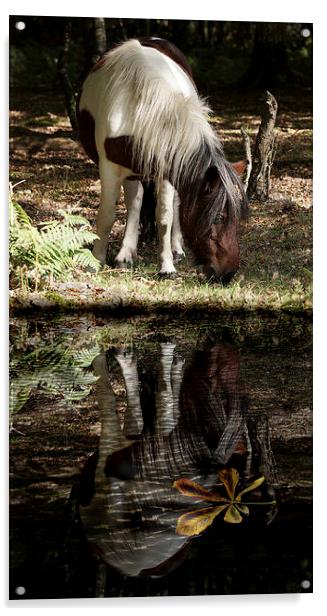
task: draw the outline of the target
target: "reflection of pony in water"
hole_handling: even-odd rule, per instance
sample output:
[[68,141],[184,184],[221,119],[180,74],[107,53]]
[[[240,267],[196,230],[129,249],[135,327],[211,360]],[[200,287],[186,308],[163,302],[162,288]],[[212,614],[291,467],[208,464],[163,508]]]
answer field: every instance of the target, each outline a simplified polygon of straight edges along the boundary
[[98,164],[101,182],[101,201],[97,219],[97,232],[100,238],[95,241],[93,252],[102,264],[106,263],[108,237],[115,219],[116,204],[123,184],[128,215],[124,240],[116,259],[117,265],[132,264],[136,254],[140,213],[143,195],[142,180],[153,179],[155,186],[157,203],[156,212],[159,246],[160,274],[165,277],[174,274],[173,252],[182,255],[182,235],[208,277],[227,283],[239,267],[239,249],[237,236],[238,220],[246,215],[247,207],[243,186],[233,166],[226,161],[220,141],[208,121],[208,108],[198,96],[190,68],[184,56],[173,44],[157,38],[127,41],[104,55],[88,75],[83,85],[77,111],[81,141],[87,154]]
[[193,359],[185,365],[172,343],[161,343],[160,356],[156,369],[156,390],[153,400],[151,426],[143,422],[150,416],[149,409],[142,408],[137,363],[133,354],[121,352],[116,354],[126,386],[127,406],[122,430],[116,411],[116,400],[111,385],[106,354],[99,355],[94,362],[95,373],[100,377],[97,383],[97,395],[102,427],[98,454],[89,462],[82,478],[80,505],[80,515],[87,537],[105,561],[127,575],[161,575],[176,567],[183,557],[190,538],[176,534],[177,518],[188,508],[197,507],[202,501],[187,498],[172,487],[172,483],[183,476],[211,490],[217,483],[217,470],[227,466],[238,468],[243,480],[259,472],[257,455],[253,469],[251,436],[247,427],[246,398],[240,393],[239,374],[239,353],[233,345],[219,342],[208,349],[195,352]]

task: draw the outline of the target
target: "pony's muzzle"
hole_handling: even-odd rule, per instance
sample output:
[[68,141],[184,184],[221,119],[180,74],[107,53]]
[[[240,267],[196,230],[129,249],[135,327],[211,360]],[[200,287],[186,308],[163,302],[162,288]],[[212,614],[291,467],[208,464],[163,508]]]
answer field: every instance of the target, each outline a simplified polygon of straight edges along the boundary
[[227,286],[231,281],[235,274],[235,272],[230,272],[221,277],[221,283],[224,285],[222,286]]
[[235,275],[235,272],[229,272],[225,274],[222,274],[214,269],[213,267],[209,267],[206,271],[206,275],[209,282],[222,284],[223,286],[227,286]]

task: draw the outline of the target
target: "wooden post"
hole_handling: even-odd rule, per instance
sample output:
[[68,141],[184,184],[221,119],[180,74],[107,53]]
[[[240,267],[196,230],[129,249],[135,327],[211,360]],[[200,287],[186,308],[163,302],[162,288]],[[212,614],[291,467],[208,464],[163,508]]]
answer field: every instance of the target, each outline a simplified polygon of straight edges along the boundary
[[274,131],[278,106],[276,99],[271,93],[267,91],[265,103],[261,115],[262,120],[258,132],[254,149],[252,164],[252,169],[248,184],[248,195],[249,199],[257,199],[261,201],[265,201],[269,198],[270,180],[270,176],[275,150],[275,136]]
[[241,131],[243,142],[244,149],[246,158],[247,164],[246,174],[243,180],[243,183],[245,192],[247,192],[249,180],[251,174],[252,168],[252,163],[251,144],[249,135],[243,126],[242,128],[241,126]]

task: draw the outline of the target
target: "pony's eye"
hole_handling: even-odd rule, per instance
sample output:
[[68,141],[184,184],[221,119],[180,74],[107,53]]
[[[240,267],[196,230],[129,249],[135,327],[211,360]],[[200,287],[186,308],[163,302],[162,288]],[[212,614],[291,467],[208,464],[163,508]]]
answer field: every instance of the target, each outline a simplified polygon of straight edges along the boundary
[[218,215],[214,221],[215,226],[216,225],[221,224],[223,224],[225,220],[224,214],[222,213]]

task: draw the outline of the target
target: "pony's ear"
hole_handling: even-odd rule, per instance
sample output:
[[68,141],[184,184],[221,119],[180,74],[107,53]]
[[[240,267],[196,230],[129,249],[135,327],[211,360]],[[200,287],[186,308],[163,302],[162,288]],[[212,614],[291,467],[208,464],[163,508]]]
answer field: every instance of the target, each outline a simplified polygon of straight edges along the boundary
[[239,177],[242,177],[245,173],[249,163],[248,162],[247,160],[241,160],[234,163],[232,163],[232,168],[233,166],[234,170]]
[[203,188],[203,192],[206,194],[210,193],[216,186],[217,185],[220,178],[218,170],[219,169],[215,166],[209,166],[205,174]]

